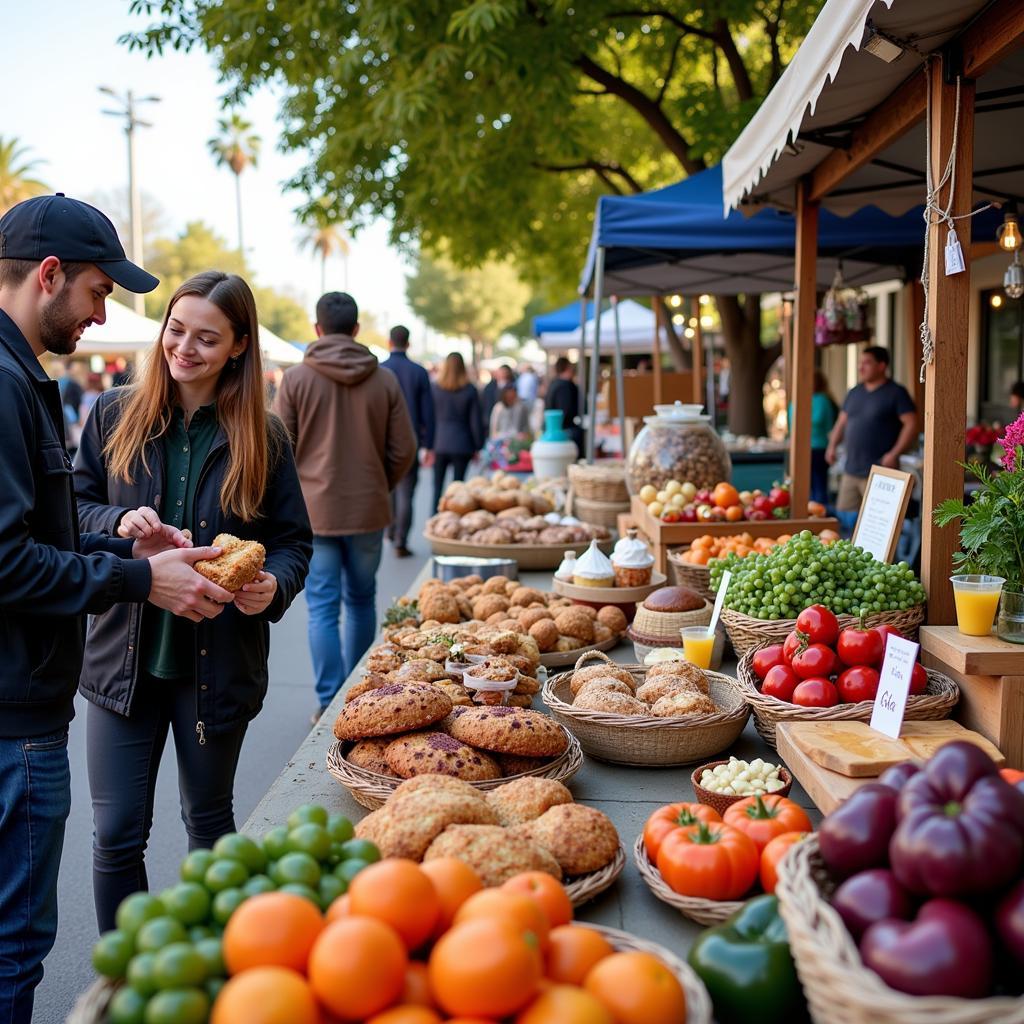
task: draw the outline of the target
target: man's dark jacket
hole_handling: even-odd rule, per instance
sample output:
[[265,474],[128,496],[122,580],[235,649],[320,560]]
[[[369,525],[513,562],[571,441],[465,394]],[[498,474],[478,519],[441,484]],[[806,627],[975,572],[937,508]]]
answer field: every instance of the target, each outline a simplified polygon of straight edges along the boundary
[[101,613],[119,601],[145,602],[152,585],[148,560],[131,561],[132,542],[97,533],[80,535],[72,483],[72,467],[64,445],[63,414],[58,384],[47,377],[24,335],[10,317],[0,310],[0,737],[29,738],[64,729],[73,716],[73,699],[82,665],[86,613]]
[[410,359],[405,351],[395,350],[380,366],[393,372],[397,377],[410,414],[419,447],[430,450],[434,448],[435,422],[434,407],[429,376],[424,368]]

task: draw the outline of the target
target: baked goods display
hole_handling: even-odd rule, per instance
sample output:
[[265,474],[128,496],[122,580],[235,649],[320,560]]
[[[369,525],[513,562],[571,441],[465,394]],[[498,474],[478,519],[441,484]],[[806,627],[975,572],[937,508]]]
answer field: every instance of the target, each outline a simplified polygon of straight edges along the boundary
[[264,546],[258,542],[242,540],[230,534],[223,533],[215,536],[211,544],[222,549],[221,554],[215,558],[195,562],[193,566],[196,571],[212,582],[231,592],[236,592],[243,586],[256,580],[264,565],[266,554]]
[[668,662],[648,670],[641,685],[629,670],[611,664],[586,666],[573,673],[568,683],[573,707],[615,715],[667,718],[718,714],[720,710],[711,698],[708,680],[702,670],[687,662]]
[[648,546],[639,538],[637,529],[630,529],[625,537],[620,539],[613,550],[610,561],[613,569],[615,586],[624,588],[641,587],[651,583],[654,563],[655,559]]
[[579,557],[575,561],[573,568],[572,581],[577,586],[600,588],[609,588],[614,586],[616,574],[611,561],[599,548],[596,542],[592,541],[588,549]]

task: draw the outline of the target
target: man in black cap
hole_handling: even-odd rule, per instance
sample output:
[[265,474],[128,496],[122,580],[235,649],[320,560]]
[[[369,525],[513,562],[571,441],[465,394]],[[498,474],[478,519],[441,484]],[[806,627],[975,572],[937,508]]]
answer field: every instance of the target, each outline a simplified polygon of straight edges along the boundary
[[111,222],[95,208],[60,195],[34,198],[14,206],[0,220],[0,652],[0,1020],[5,1024],[30,1024],[34,992],[56,932],[58,869],[70,799],[67,735],[82,660],[86,614],[103,612],[115,602],[149,602],[195,621],[216,616],[233,596],[195,572],[191,563],[220,553],[217,548],[196,548],[174,527],[164,526],[144,540],[124,540],[101,534],[79,534],[58,384],[47,376],[38,360],[45,352],[68,356],[89,324],[105,322],[105,300],[116,283],[133,292],[151,292],[159,280],[128,261]]

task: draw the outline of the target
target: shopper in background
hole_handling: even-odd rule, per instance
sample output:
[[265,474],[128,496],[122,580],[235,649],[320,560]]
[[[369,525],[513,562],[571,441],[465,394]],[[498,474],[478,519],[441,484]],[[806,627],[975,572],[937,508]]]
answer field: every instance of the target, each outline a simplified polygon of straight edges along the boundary
[[[411,418],[414,432],[426,466],[432,466],[435,428],[433,400],[428,372],[408,357],[410,331],[400,324],[390,330],[390,357],[380,365],[397,376]],[[394,488],[391,496],[393,520],[387,531],[388,540],[392,542],[397,557],[404,558],[413,555],[407,545],[413,517],[414,496],[419,474],[419,461],[414,461],[412,467]]]
[[1019,414],[1024,407],[1024,380],[1019,380],[1011,387],[1008,403],[1010,407],[1014,412]]
[[500,392],[500,399],[492,411],[489,426],[489,438],[494,439],[521,435],[530,433],[530,406],[520,398],[516,386],[508,385]]
[[583,452],[583,431],[578,421],[580,414],[580,392],[575,380],[576,368],[567,357],[558,357],[554,369],[555,376],[548,386],[545,404],[547,410],[557,409],[563,412],[563,428],[568,431],[571,439],[576,443],[581,456]]
[[[838,416],[838,406],[830,394],[826,377],[820,369],[815,369],[811,408],[811,478],[810,499],[823,505],[827,505],[829,500],[828,478],[829,464],[826,458],[830,434]],[[793,407],[791,402],[788,408],[788,420],[790,437],[792,437]]]
[[469,381],[463,357],[458,352],[452,352],[447,357],[432,388],[436,423],[434,450],[434,483],[433,506],[435,510],[444,491],[448,468],[452,468],[454,480],[464,480],[468,464],[484,444],[484,424],[479,393]]
[[506,364],[502,364],[492,372],[490,379],[483,388],[481,394],[482,407],[481,420],[482,424],[488,424],[492,410],[497,403],[502,389],[510,384],[515,384],[515,374],[511,367]]
[[533,366],[526,363],[522,368],[516,381],[516,387],[519,398],[529,410],[538,397],[539,387],[539,378]]

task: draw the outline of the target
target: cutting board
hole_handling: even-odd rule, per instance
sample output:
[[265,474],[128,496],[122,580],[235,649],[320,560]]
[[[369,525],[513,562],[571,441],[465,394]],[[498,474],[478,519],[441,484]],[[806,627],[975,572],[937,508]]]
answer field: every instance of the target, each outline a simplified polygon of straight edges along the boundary
[[788,723],[791,741],[820,766],[852,778],[876,777],[891,766],[912,758],[925,759],[946,743],[957,740],[975,743],[1001,765],[1004,757],[995,746],[984,737],[950,720],[904,722],[900,740],[894,740],[870,728],[867,723],[856,721],[804,722]]

